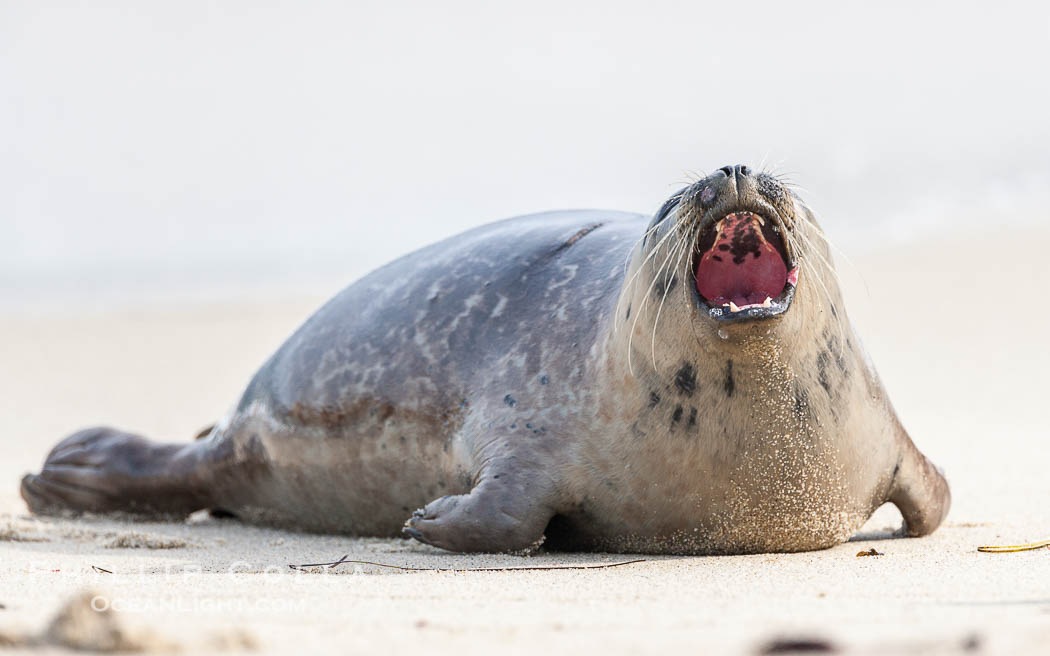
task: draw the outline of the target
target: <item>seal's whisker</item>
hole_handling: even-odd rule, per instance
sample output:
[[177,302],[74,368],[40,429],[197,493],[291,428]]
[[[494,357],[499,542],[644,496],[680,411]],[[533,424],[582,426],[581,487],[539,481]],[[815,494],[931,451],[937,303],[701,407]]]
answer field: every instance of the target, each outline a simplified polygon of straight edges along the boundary
[[[664,292],[655,317],[652,333],[651,343],[652,359],[654,369],[657,369],[656,356],[656,339],[657,329],[664,304],[665,304],[669,287],[665,278],[664,285]],[[671,252],[672,256],[678,254],[673,267],[669,267],[673,276],[682,274],[679,269],[682,257],[687,250],[685,236],[680,234],[678,240],[674,245]]]
[[814,232],[821,240],[825,242],[830,249],[833,249],[860,278],[865,288],[866,293],[870,298],[870,288],[866,279],[854,262],[844,251],[827,236],[825,232],[814,220],[807,216],[803,215],[802,219]]
[[[822,289],[827,300],[830,308],[834,308],[835,302],[827,286],[812,261],[803,260],[803,265],[809,265],[813,278],[817,281]],[[840,339],[845,341],[844,330],[844,319],[836,322]],[[830,276],[835,276],[834,270],[829,268],[828,272]],[[814,250],[810,246],[808,250]],[[807,238],[802,237],[803,241]]]
[[[637,324],[639,318],[648,305],[649,297],[658,278],[654,276],[653,280],[645,292],[642,300],[641,307],[636,311],[634,320],[632,324],[628,338],[628,346],[627,359],[629,372],[633,376],[632,346],[633,338]],[[668,230],[667,234],[654,246],[652,250],[639,266],[629,284],[632,286],[638,275],[651,260],[656,253],[659,252],[662,246],[676,231],[673,228]]]
[[[643,269],[645,264],[654,256],[659,249],[660,245],[665,241],[670,234],[670,232],[656,244],[631,277],[624,285],[625,291],[630,289]],[[629,251],[625,260],[625,266],[624,275],[626,277],[629,264],[634,252],[638,247],[642,240],[653,234],[656,230],[659,224],[653,226],[646,231],[642,238],[636,241]],[[619,328],[619,322],[618,318],[622,302],[627,295],[626,293],[618,299],[614,312],[614,334]],[[673,211],[677,212],[677,208]]]
[[[806,251],[815,255],[820,261],[829,279],[834,281],[838,284],[840,280],[834,266],[824,256],[807,235],[800,231],[798,235],[799,239],[806,245]],[[813,226],[812,222],[808,221],[808,219],[804,219],[808,225]],[[833,302],[829,296],[829,303]],[[819,278],[822,285],[823,279]],[[828,243],[825,238],[825,243]]]
[[[792,251],[795,255],[796,262],[799,269],[804,272],[808,270],[816,277],[816,272],[812,264],[808,262],[807,258],[808,252],[812,250],[799,232],[785,230],[783,232]],[[806,326],[809,318],[808,313],[801,313],[801,321],[800,330]],[[800,276],[800,281],[804,279],[809,276]]]
[[810,237],[800,232],[797,236],[801,243],[805,245],[806,249],[807,255],[815,255],[820,261],[826,270],[828,274],[834,276],[835,272],[834,266],[824,256],[818,249],[816,244],[814,244]]
[[769,157],[770,152],[768,148],[764,152],[759,164],[756,168],[760,172],[765,170],[766,163]]
[[[655,256],[663,242],[670,236],[670,231],[653,247],[651,251],[643,260],[629,281],[624,285],[627,287],[632,286],[643,269],[643,266],[651,260]],[[631,251],[632,255],[638,245],[637,241]],[[627,260],[628,264],[632,256],[629,254]],[[655,231],[656,227],[654,225],[651,231]]]
[[706,178],[707,174],[701,171],[683,171],[682,173],[685,177],[686,181],[690,184],[694,184]]
[[624,263],[624,274],[626,275],[634,250],[638,247],[639,244],[646,240],[654,234],[658,228],[660,224],[654,224],[647,229],[631,246],[631,247],[627,252]]
[[779,181],[782,174],[778,170],[783,166],[784,160],[783,158],[771,165],[759,167],[759,172],[770,176]]
[[[642,306],[636,314],[628,339],[628,367],[629,371],[633,376],[632,349],[633,337],[638,320],[642,313],[648,306],[649,298],[657,281],[660,280],[660,272],[675,252],[671,249],[661,265],[657,269],[652,281],[643,296]],[[676,231],[672,230],[661,240],[661,244]],[[665,283],[665,293],[666,291],[666,280]],[[654,249],[654,252],[659,249]]]

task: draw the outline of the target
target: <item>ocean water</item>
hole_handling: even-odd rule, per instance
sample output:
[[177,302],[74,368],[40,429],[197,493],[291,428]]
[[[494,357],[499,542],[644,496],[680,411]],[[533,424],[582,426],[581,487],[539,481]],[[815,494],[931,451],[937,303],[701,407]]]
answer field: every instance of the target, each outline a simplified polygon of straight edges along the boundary
[[829,234],[847,254],[926,240],[933,249],[947,235],[1046,225],[1050,215],[1050,10],[1045,3],[858,3],[534,2],[517,6],[475,2],[240,3],[236,2],[107,3],[103,6],[8,0],[0,4],[0,306],[67,307],[333,290],[381,263],[441,237],[506,216],[557,208],[596,207],[651,212],[692,176],[737,162],[787,175],[817,210]]

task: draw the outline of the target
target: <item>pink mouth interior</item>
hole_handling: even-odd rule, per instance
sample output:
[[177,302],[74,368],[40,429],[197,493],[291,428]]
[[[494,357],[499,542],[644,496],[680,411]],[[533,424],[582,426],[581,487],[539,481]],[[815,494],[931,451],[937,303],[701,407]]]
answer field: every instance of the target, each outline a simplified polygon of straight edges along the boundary
[[782,255],[763,233],[759,216],[749,212],[739,212],[727,215],[717,226],[717,235],[713,245],[700,258],[696,271],[696,284],[698,292],[713,306],[733,304],[739,307],[763,304],[767,298],[774,299],[783,291],[788,281],[788,270]]

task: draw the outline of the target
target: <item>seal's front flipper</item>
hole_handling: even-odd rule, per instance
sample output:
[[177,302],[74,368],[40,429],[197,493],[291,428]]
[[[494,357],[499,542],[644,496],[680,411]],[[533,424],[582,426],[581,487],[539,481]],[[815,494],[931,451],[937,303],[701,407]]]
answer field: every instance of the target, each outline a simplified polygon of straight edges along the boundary
[[21,482],[21,494],[31,511],[38,514],[123,513],[151,516],[182,516],[209,506],[209,497],[198,473],[200,464],[198,443],[184,444],[156,444],[141,437],[107,428],[94,428],[80,431],[60,442],[49,454],[40,473],[26,475]]
[[551,505],[552,489],[549,479],[527,471],[489,473],[467,494],[441,497],[414,513],[404,526],[403,533],[427,544],[452,551],[465,552],[526,552],[542,544],[544,530],[555,513]]
[[889,499],[893,503],[898,507],[905,521],[904,529],[907,535],[913,537],[928,535],[938,527],[947,514],[951,504],[951,496],[948,483],[940,472],[914,445],[909,437],[901,428],[903,443],[900,459],[896,469]]

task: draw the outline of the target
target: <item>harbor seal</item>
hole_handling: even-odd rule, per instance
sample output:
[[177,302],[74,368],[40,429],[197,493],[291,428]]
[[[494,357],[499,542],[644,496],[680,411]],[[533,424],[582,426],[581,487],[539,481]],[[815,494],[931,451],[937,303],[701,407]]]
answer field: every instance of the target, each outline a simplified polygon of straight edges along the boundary
[[947,482],[905,433],[847,318],[825,239],[807,205],[774,176],[731,165],[676,192],[653,217],[609,211],[553,211],[489,224],[399,258],[348,287],[309,318],[259,369],[228,416],[198,442],[163,444],[105,427],[79,431],[54,447],[39,474],[24,476],[20,490],[31,511],[179,516],[209,508],[252,522],[301,530],[367,536],[407,536],[444,549],[463,552],[518,552],[545,542],[553,549],[678,554],[729,554],[822,549],[849,539],[878,506],[890,501],[900,509],[908,536],[927,535],[941,523],[951,503]]

